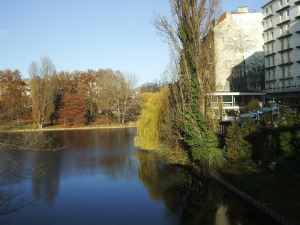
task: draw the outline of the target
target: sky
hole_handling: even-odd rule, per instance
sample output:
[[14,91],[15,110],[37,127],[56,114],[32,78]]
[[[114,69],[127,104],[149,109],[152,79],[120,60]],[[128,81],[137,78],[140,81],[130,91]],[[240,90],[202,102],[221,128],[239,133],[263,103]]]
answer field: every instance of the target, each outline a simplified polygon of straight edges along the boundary
[[[44,56],[50,57],[58,71],[63,70],[74,71],[72,70],[100,69],[110,68],[114,70],[119,70],[125,73],[132,73],[137,76],[140,84],[158,79],[165,70],[169,62],[169,47],[156,32],[152,22],[157,14],[169,15],[169,0],[39,0],[0,0],[1,17],[0,22],[0,70],[9,69],[19,69],[24,77],[28,77],[28,67],[32,61],[38,60]],[[249,5],[251,11],[260,12],[260,8],[267,0],[221,0],[221,11],[233,11],[239,6]]]

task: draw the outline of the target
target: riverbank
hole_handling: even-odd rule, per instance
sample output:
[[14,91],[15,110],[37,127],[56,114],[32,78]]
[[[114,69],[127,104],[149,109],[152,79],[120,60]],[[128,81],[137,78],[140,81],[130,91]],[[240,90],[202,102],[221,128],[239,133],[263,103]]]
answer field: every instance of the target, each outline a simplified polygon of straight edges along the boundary
[[272,170],[268,168],[262,168],[253,163],[247,162],[233,164],[223,169],[221,173],[224,178],[228,182],[259,201],[265,206],[275,211],[296,224],[300,222],[300,217],[299,213],[300,209],[300,166],[298,160],[286,160],[277,164],[275,168]]
[[17,126],[13,126],[10,124],[6,124],[6,126],[0,126],[0,132],[25,132],[50,131],[56,131],[77,130],[83,130],[104,129],[113,129],[132,128],[136,128],[136,124],[133,122],[130,123],[122,124],[98,125],[93,124],[85,126],[68,127],[64,127],[64,126],[59,124],[57,125],[50,125],[45,127],[41,129],[37,128],[37,125],[32,123],[22,123],[21,125]]

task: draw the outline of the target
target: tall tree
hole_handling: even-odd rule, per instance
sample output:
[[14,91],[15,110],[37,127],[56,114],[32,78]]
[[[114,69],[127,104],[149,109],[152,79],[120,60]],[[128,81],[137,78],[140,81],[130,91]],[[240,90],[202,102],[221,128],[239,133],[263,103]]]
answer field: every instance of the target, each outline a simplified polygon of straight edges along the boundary
[[55,95],[56,83],[54,77],[55,71],[55,67],[51,60],[47,57],[40,58],[40,62],[32,62],[29,68],[29,75],[31,76],[30,85],[30,90],[32,98],[33,116],[38,125],[41,130],[45,124],[45,123],[49,122],[51,116],[54,112],[55,108]]
[[212,47],[213,43],[213,29],[215,14],[217,7],[217,0],[170,0],[173,19],[170,23],[166,17],[159,17],[156,21],[156,26],[159,33],[165,37],[168,42],[177,53],[179,68],[177,78],[174,83],[170,86],[172,111],[175,115],[177,124],[179,124],[174,132],[178,134],[178,138],[181,142],[182,147],[188,151],[192,161],[197,162],[202,166],[217,164],[222,160],[221,153],[217,148],[218,144],[215,132],[213,113],[210,107],[210,95],[214,90],[214,78],[213,51]]

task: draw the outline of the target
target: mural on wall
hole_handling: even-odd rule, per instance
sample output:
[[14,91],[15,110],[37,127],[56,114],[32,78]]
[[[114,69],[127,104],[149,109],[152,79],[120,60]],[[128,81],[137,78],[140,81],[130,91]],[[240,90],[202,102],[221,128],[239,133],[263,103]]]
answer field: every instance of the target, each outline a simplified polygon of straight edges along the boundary
[[231,15],[221,23],[217,25],[215,29],[216,37],[215,43],[216,47],[216,87],[218,91],[238,91],[242,92],[253,91],[260,91],[264,89],[264,62],[263,39],[259,31],[262,27],[261,22],[261,15],[255,14],[247,14],[242,17]]

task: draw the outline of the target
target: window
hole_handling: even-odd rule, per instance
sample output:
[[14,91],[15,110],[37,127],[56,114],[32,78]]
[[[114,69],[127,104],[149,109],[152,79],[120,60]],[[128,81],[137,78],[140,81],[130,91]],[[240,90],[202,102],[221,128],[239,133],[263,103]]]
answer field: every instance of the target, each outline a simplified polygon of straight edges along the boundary
[[288,18],[290,14],[288,9],[286,12],[287,19]]
[[283,52],[281,55],[281,61],[283,65],[285,62],[285,58]]
[[[275,79],[275,69],[273,69],[273,79]],[[273,59],[274,61],[274,56]]]
[[291,53],[289,51],[287,54],[287,62],[291,62]]
[[287,73],[288,77],[291,77],[292,76],[291,67],[292,66],[288,66],[287,69]]
[[286,77],[285,76],[285,67],[282,67],[282,78]]
[[283,4],[283,1],[281,0],[279,2],[280,8]]
[[283,13],[281,11],[280,16],[280,20],[283,20]]

